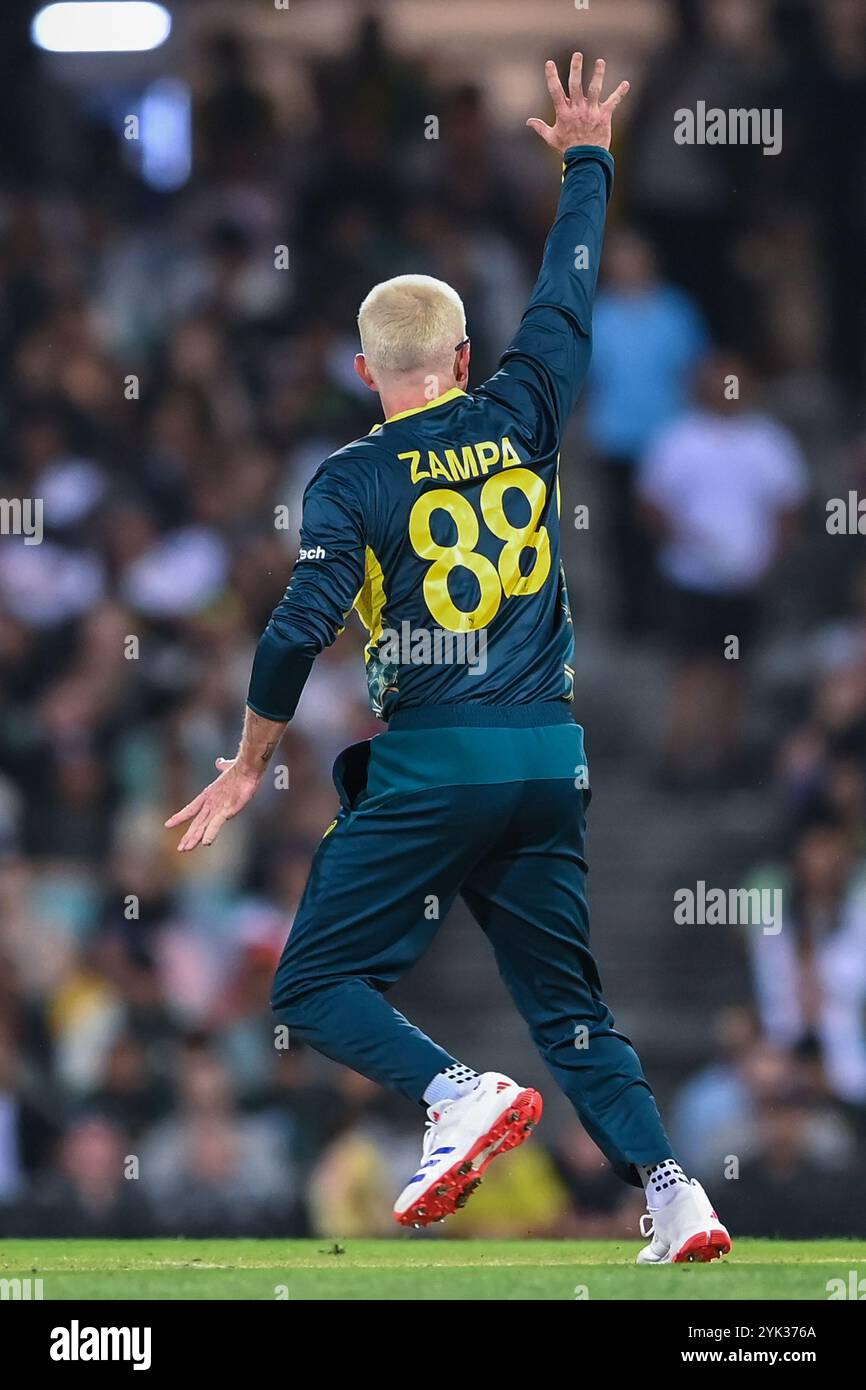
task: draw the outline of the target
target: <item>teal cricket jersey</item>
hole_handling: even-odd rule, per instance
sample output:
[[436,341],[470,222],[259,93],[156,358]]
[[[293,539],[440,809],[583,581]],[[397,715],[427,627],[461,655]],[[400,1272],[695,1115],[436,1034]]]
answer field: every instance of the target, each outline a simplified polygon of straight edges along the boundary
[[258,643],[247,700],[252,711],[279,722],[291,720],[314,658],[338,636],[354,607],[369,631],[366,660],[371,707],[384,721],[430,706],[543,706],[573,699],[573,631],[560,555],[558,454],[566,421],[587,373],[591,352],[591,312],[600,260],[605,214],[613,179],[613,159],[599,147],[574,147],[565,152],[559,209],[545,246],[541,270],[525,314],[494,375],[476,390],[451,389],[422,407],[398,414],[325,460],[305,490],[299,556],[288,587]]

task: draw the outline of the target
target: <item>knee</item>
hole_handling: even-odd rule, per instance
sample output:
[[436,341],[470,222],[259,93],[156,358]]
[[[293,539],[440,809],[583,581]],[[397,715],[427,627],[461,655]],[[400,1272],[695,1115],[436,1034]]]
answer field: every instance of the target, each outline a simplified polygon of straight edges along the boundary
[[325,996],[329,993],[333,983],[326,977],[310,978],[309,974],[291,966],[281,965],[277,970],[272,987],[270,1003],[272,1012],[276,1019],[298,1033],[315,1026]]
[[302,1002],[305,992],[300,978],[296,972],[281,965],[275,975],[271,992],[270,1005],[272,1012],[279,1022],[292,1026],[296,1025],[302,1009]]

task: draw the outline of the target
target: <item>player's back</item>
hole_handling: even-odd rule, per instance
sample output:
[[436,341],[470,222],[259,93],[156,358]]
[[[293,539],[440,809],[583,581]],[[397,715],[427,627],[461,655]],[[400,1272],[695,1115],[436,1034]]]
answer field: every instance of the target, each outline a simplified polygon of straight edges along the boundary
[[538,438],[516,410],[497,395],[494,380],[472,394],[455,389],[421,407],[389,419],[366,440],[344,451],[346,464],[371,474],[363,491],[367,528],[364,586],[355,605],[372,635],[366,651],[372,707],[387,719],[398,708],[441,703],[521,704],[571,698],[572,633],[560,559],[556,441]]

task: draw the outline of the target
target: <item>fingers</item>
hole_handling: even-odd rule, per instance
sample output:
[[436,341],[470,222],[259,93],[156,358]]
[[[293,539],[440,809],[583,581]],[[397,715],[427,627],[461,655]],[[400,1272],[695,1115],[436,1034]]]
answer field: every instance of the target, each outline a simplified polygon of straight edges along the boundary
[[555,109],[557,113],[565,109],[567,101],[558,73],[555,62],[548,60],[545,64],[545,77],[548,90]]
[[187,852],[195,847],[201,842],[202,836],[213,814],[213,809],[209,804],[205,804],[198,813],[192,823],[188,828],[178,845],[178,852]]
[[587,99],[591,105],[598,105],[605,71],[605,59],[598,58],[595,63],[592,76],[587,91]]
[[526,121],[527,126],[532,129],[548,144],[552,143],[553,129],[542,120],[538,118],[531,118]]
[[202,844],[205,846],[211,846],[229,817],[226,814],[222,813],[216,816],[208,825],[202,837]]
[[166,828],[174,828],[195,816],[200,809],[206,793],[202,792],[182,809],[176,813],[164,823]]
[[620,103],[630,89],[630,84],[627,80],[620,83],[619,85],[603,103],[601,109],[607,112],[612,112]]
[[[210,787],[208,787],[183,808],[164,822],[165,828],[175,828],[193,819],[193,825],[189,828],[180,844],[179,849],[195,847],[191,845],[187,846],[186,842],[197,825],[205,805],[205,801]],[[220,757],[215,760],[215,767],[222,773],[232,766],[235,760]]]
[[583,55],[579,52],[575,52],[572,56],[569,75],[569,96],[572,101],[578,101],[583,97],[582,86],[582,73]]
[[[202,844],[209,846],[214,842],[226,822],[232,819],[254,794],[257,783],[254,778],[238,788],[233,779],[221,775],[181,811],[164,823],[169,829],[186,821],[190,822],[177,847],[179,852],[186,853]],[[217,758],[216,767],[224,774],[235,766],[236,759]]]
[[233,813],[227,810],[215,810],[212,804],[204,804],[178,844],[178,852],[186,854],[200,845],[208,846],[212,845],[226,822],[233,818]]

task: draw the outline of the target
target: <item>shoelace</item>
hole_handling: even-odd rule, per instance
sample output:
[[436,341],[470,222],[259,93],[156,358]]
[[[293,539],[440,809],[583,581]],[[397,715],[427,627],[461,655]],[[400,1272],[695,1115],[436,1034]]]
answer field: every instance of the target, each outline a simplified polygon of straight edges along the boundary
[[639,1218],[639,1227],[641,1235],[644,1239],[651,1238],[654,1234],[654,1224],[652,1215],[648,1210]]
[[454,1101],[446,1100],[429,1107],[424,1136],[422,1143],[422,1163],[426,1160],[431,1152],[438,1137],[437,1130],[440,1123],[445,1117]]

